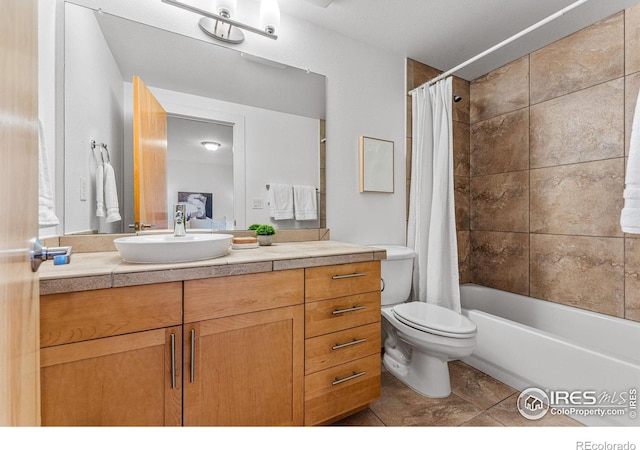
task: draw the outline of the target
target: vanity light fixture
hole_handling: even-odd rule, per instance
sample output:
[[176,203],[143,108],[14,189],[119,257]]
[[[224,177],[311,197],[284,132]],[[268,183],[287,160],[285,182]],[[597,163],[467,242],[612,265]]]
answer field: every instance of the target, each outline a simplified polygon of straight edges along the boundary
[[204,147],[206,150],[213,151],[217,150],[221,145],[219,142],[209,141],[204,141],[200,143],[204,146]]
[[280,10],[277,0],[261,0],[260,9],[260,17],[262,30],[231,19],[234,16],[237,4],[237,0],[215,0],[215,13],[195,7],[177,0],[162,0],[162,2],[174,6],[196,13],[203,16],[199,21],[198,25],[203,32],[212,37],[227,43],[238,44],[244,41],[244,33],[239,29],[243,29],[276,40],[277,38],[276,32],[280,22]]

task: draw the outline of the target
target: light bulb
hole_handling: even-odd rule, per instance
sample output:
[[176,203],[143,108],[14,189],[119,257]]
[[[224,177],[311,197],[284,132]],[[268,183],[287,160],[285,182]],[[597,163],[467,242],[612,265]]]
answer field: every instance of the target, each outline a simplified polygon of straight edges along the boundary
[[216,0],[215,9],[218,14],[226,18],[232,17],[235,13],[237,5],[237,0]]
[[220,143],[211,141],[205,141],[201,143],[206,149],[210,151],[214,151],[218,149],[221,145]]
[[277,28],[280,24],[280,12],[279,5],[277,0],[261,0],[260,8],[260,12],[261,24],[263,28],[267,33],[271,34],[275,34]]

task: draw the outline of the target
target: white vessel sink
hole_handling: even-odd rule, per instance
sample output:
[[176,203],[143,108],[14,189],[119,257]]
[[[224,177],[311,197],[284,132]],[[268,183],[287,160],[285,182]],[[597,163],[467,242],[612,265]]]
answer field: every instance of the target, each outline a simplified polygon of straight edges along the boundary
[[229,234],[190,234],[180,237],[175,237],[171,234],[151,234],[119,238],[114,240],[114,244],[124,261],[134,263],[170,263],[196,261],[216,258],[226,255],[229,251],[233,236]]

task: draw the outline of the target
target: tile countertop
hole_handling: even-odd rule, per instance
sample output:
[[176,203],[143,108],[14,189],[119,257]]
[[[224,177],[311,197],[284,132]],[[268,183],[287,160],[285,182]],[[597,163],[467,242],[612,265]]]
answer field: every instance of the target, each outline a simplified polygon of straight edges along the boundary
[[149,284],[281,270],[386,259],[386,250],[334,241],[306,241],[279,243],[254,249],[231,250],[226,256],[213,259],[183,263],[157,264],[137,264],[124,262],[118,252],[77,253],[72,255],[71,261],[69,265],[54,266],[51,261],[44,262],[40,269],[40,295]]

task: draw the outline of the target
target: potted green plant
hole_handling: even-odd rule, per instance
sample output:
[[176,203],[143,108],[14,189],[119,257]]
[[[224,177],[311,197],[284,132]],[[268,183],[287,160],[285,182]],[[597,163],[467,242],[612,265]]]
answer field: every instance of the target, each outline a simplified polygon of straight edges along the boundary
[[270,246],[273,242],[273,238],[276,233],[276,231],[274,227],[270,225],[260,225],[255,229],[255,233],[258,240],[259,245],[264,246]]

